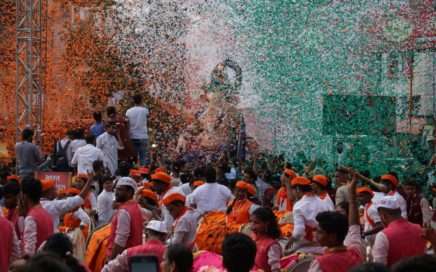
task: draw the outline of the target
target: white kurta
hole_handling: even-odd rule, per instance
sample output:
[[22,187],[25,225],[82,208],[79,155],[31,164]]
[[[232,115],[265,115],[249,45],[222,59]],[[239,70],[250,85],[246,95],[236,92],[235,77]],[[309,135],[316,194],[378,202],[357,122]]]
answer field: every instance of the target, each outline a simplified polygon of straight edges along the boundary
[[118,141],[116,137],[112,135],[107,132],[106,132],[97,137],[96,143],[97,147],[97,148],[101,149],[105,157],[107,165],[112,175],[115,175],[115,173],[118,167],[118,152],[121,148]]
[[59,200],[53,200],[41,199],[41,206],[51,215],[53,222],[53,231],[57,232],[60,220],[60,216],[64,215],[65,213],[70,212],[75,209],[84,204],[84,200],[79,196],[75,196]]

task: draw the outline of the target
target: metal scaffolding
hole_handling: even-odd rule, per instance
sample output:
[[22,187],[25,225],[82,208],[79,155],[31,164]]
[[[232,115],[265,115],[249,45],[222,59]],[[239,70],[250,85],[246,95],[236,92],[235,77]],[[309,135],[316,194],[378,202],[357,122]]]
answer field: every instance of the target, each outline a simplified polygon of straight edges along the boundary
[[38,141],[43,123],[43,107],[45,83],[46,43],[47,2],[47,0],[16,0],[16,132],[18,136],[22,129],[26,127],[30,127],[34,129]]

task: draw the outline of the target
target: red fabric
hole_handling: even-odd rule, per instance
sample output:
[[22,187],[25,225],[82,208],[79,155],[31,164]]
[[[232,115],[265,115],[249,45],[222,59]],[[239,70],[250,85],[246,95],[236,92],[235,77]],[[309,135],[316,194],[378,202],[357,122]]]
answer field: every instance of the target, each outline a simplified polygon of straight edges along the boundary
[[228,216],[228,222],[231,224],[245,224],[249,222],[250,216],[249,212],[250,208],[253,204],[250,200],[246,199],[242,200],[235,200],[235,202],[232,207],[232,210]]
[[2,238],[1,237],[0,250],[0,271],[8,271],[10,259],[10,255],[12,251],[12,247],[13,243],[12,239],[13,235],[13,228],[11,224],[8,220],[1,216],[0,217],[0,231]]
[[346,250],[334,252],[327,252],[321,256],[315,258],[320,265],[321,271],[326,272],[347,272],[353,267],[362,263],[363,259],[362,257],[355,249],[351,248]]
[[[134,201],[129,201],[123,205],[118,209],[124,209],[129,213],[130,217],[130,235],[127,241],[126,248],[137,246],[142,244],[143,223],[144,223],[139,205]],[[118,213],[113,218],[111,224],[111,232],[109,240],[108,251],[108,256],[111,254],[115,238],[115,234],[118,221]]]
[[261,237],[256,239],[256,244],[257,250],[255,260],[255,268],[257,269],[261,269],[266,272],[272,272],[268,263],[268,252],[271,246],[278,242],[274,239],[265,237]]
[[37,227],[37,238],[36,249],[38,249],[43,242],[54,233],[53,230],[53,221],[51,215],[43,208],[39,205],[34,207],[29,211],[28,216],[30,216],[35,220]]
[[383,231],[387,238],[389,242],[389,249],[387,261],[389,266],[393,265],[398,261],[405,258],[413,256],[421,255],[425,253],[426,245],[426,241],[422,237],[422,229],[419,225],[411,223],[404,219],[399,219],[390,223]]
[[137,246],[130,248],[127,250],[127,254],[129,258],[133,256],[156,256],[160,264],[163,260],[163,256],[166,249],[166,248],[165,244],[160,241],[156,240],[150,240],[145,243],[145,244]]

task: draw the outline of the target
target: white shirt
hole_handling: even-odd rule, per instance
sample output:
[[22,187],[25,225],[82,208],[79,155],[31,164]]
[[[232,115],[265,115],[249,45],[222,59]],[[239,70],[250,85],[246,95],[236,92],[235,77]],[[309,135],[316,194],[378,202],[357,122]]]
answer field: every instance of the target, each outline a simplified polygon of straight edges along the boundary
[[127,243],[128,239],[130,235],[130,231],[131,219],[130,215],[127,210],[123,209],[119,209],[117,216],[118,216],[117,226],[116,227],[115,234],[114,243],[122,247],[125,247]]
[[173,226],[174,230],[170,236],[170,244],[176,244],[180,243],[188,247],[192,246],[195,239],[197,229],[197,225],[200,214],[196,211],[192,210],[188,210],[185,214],[175,221]]
[[231,191],[226,187],[220,184],[216,183],[207,183],[197,188],[190,196],[190,200],[192,203],[201,214],[211,211],[226,211],[227,205],[233,198]]
[[108,223],[112,217],[114,211],[112,207],[112,204],[114,200],[114,193],[103,190],[100,194],[97,199],[97,205],[98,221],[99,221],[98,225],[102,225]]
[[389,241],[385,234],[381,231],[376,234],[374,245],[371,252],[373,259],[373,261],[379,263],[387,265],[387,260],[389,249]]
[[329,211],[328,207],[324,205],[319,197],[315,195],[304,195],[301,199],[296,202],[293,208],[293,217],[294,227],[292,235],[293,239],[301,240],[305,236],[306,226],[313,227],[311,228],[315,228],[319,225],[316,220],[316,217],[320,212]]
[[364,222],[365,222],[364,226],[364,230],[365,232],[369,231],[373,229],[373,227],[370,222],[372,221],[374,224],[382,222],[381,221],[380,216],[379,216],[376,204],[372,203],[369,203],[365,205],[364,212]]
[[115,173],[118,167],[118,150],[122,149],[116,137],[108,133],[109,132],[105,132],[96,138],[96,144],[97,148],[101,149],[106,158],[107,166],[109,169],[112,175],[115,175]]
[[130,138],[133,139],[148,139],[147,120],[148,114],[149,116],[149,109],[143,106],[135,106],[131,108],[129,108],[126,112],[126,117],[128,118],[129,124],[129,130]]
[[335,207],[333,202],[328,194],[326,194],[326,195],[322,200],[320,197],[321,202],[326,208],[327,209],[332,211],[335,210]]
[[179,187],[182,192],[186,195],[188,195],[192,193],[192,188],[191,188],[189,183],[185,183],[179,186]]
[[84,204],[84,200],[79,196],[73,196],[75,197],[70,197],[63,199],[57,200],[59,199],[53,200],[41,199],[40,203],[43,208],[51,215],[53,222],[53,230],[56,232],[58,229],[59,224],[60,220],[60,216],[64,215],[66,213],[71,211]]
[[387,195],[392,195],[400,205],[401,212],[401,216],[406,219],[407,219],[407,203],[403,196],[396,191],[394,192],[392,194],[392,192]]
[[79,148],[86,145],[86,141],[83,139],[74,139],[76,140],[72,140],[68,148],[70,150],[68,151],[72,157],[77,150]]
[[91,226],[91,219],[87,213],[81,208],[79,208],[73,213],[74,217],[80,220],[81,222],[80,224],[81,226],[86,225]]
[[23,240],[22,238],[23,246],[23,255],[33,256],[36,252],[37,248],[36,249],[37,241],[37,224],[34,218],[30,216],[26,216],[24,223]]
[[106,166],[107,166],[107,161],[106,163],[105,157],[103,153],[100,149],[96,147],[91,144],[84,145],[86,146],[81,147],[74,153],[73,158],[71,163],[73,166],[77,165],[77,171],[79,174],[82,173],[86,174],[89,172],[93,172],[93,162],[99,160],[103,161]]

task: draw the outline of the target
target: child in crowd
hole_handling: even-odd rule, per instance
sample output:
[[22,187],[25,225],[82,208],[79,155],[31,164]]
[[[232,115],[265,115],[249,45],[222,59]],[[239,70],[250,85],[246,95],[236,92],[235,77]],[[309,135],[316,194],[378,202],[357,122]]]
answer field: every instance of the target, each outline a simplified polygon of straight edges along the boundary
[[255,260],[255,268],[264,270],[266,272],[280,272],[280,260],[282,256],[282,251],[277,239],[280,239],[281,233],[275,216],[271,209],[261,207],[254,211],[251,217],[252,230],[257,249]]

